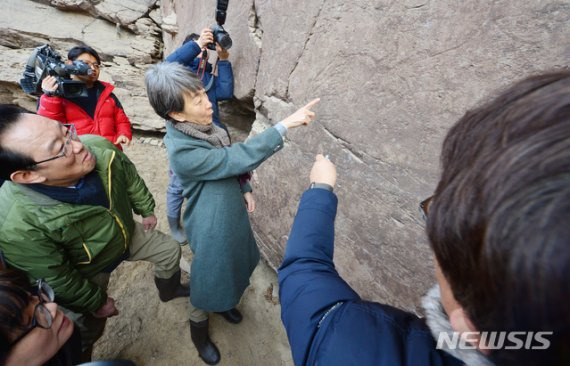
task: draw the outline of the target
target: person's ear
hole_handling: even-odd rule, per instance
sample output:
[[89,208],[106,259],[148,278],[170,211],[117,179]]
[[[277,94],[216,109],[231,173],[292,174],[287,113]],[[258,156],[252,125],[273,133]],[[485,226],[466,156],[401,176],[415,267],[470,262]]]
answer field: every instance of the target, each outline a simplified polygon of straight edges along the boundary
[[470,333],[470,336],[465,338],[466,340],[474,346],[481,352],[484,354],[490,354],[490,349],[486,348],[485,344],[481,344],[480,334],[477,329],[472,322],[467,314],[462,307],[457,307],[448,314],[451,326],[455,331],[462,335],[466,333]]
[[169,112],[168,115],[170,118],[176,121],[180,122],[184,122],[185,120],[184,113],[182,112]]
[[68,60],[65,61],[65,64],[70,65],[74,62],[73,61],[68,59]]
[[477,330],[462,307],[457,307],[448,314],[452,328],[456,331],[460,333],[467,332],[476,332]]
[[46,181],[46,177],[33,170],[19,170],[10,174],[10,178],[13,182],[21,184],[33,184],[42,183]]

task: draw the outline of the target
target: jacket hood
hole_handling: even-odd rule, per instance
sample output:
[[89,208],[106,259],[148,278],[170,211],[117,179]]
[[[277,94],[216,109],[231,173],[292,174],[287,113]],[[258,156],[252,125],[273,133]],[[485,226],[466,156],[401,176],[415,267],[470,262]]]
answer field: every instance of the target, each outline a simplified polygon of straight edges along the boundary
[[[437,341],[439,334],[443,332],[448,333],[451,337],[454,332],[447,315],[444,311],[443,306],[441,302],[439,285],[433,286],[422,300],[422,306],[425,312],[426,318],[426,322],[435,340]],[[451,349],[447,347],[447,344],[443,343],[442,346],[442,350],[470,366],[493,366],[494,364],[484,355],[477,350],[469,349]]]

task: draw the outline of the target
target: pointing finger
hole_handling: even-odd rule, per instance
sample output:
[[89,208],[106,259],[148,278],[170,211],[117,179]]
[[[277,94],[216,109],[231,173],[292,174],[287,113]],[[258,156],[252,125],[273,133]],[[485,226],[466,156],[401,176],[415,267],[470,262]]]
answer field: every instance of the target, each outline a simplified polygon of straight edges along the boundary
[[315,105],[320,101],[320,98],[317,98],[313,100],[307,104],[304,108],[309,109],[313,107]]

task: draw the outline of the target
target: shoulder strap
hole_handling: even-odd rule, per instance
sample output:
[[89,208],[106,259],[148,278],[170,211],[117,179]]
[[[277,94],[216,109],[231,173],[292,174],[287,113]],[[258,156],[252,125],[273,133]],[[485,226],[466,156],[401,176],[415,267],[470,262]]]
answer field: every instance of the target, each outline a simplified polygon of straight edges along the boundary
[[205,87],[205,91],[208,92],[211,88],[212,87],[215,76],[212,73],[209,81]]

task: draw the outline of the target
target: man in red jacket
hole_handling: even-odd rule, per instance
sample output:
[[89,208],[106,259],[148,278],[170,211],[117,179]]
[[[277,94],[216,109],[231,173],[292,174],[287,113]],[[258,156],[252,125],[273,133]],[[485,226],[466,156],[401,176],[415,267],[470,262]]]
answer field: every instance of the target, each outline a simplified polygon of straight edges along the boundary
[[85,82],[87,87],[88,97],[82,97],[66,98],[55,96],[54,93],[57,89],[57,83],[55,78],[51,76],[46,77],[41,84],[44,94],[40,99],[38,114],[64,123],[74,124],[78,134],[94,134],[102,136],[109,140],[122,150],[121,144],[129,144],[132,138],[131,123],[126,115],[120,102],[112,92],[114,88],[111,84],[98,80],[101,66],[101,61],[97,52],[89,46],[84,45],[73,47],[68,53],[68,62],[81,61],[90,66],[93,71],[92,75],[73,75],[72,78]]

